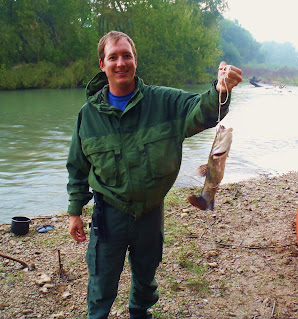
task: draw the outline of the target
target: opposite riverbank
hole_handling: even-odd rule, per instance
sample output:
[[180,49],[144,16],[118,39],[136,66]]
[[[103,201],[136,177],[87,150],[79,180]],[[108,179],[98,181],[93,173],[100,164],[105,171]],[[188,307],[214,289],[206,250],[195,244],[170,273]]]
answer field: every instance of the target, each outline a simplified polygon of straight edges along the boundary
[[[214,211],[202,211],[190,206],[186,200],[186,194],[200,192],[197,188],[174,189],[167,195],[165,209],[165,230],[164,257],[156,276],[159,283],[160,300],[152,309],[155,318],[206,318],[210,319],[233,318],[298,318],[297,284],[298,274],[298,254],[296,232],[296,214],[298,206],[298,172],[291,172],[287,174],[274,177],[265,176],[242,182],[222,185],[217,193]],[[1,253],[27,263],[31,270],[21,268],[21,263],[0,257],[0,317],[4,319],[13,318],[87,318],[86,307],[86,294],[88,273],[84,258],[88,242],[77,244],[70,237],[67,231],[68,216],[63,214],[46,218],[37,218],[32,220],[29,233],[21,237],[11,234],[9,225],[0,226]],[[119,285],[119,293],[111,312],[111,318],[128,319],[127,307],[130,275],[127,261]],[[36,227],[49,224],[54,225],[55,229],[45,233],[35,232]],[[91,207],[85,210],[83,217],[87,225],[91,218]]]
[[[38,89],[43,89],[84,88],[92,77],[100,71],[97,63],[93,64],[88,60],[79,60],[72,63],[67,67],[58,66],[54,63],[42,61],[36,64],[19,64],[10,69],[0,69],[0,90]],[[298,69],[293,67],[281,66],[257,65],[244,65],[239,67],[242,69],[243,79],[246,81],[253,77],[258,78],[262,83],[286,86],[284,85],[298,86]],[[205,74],[203,83],[208,83],[214,78],[216,78],[216,73],[212,74]],[[177,84],[172,83],[171,86],[177,86]],[[182,83],[181,87],[185,86]]]

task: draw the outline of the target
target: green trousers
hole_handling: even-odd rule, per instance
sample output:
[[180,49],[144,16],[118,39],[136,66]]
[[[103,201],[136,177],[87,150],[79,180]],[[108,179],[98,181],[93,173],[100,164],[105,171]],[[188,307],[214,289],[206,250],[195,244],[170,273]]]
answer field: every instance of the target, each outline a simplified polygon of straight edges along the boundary
[[92,226],[91,229],[90,240],[86,256],[89,273],[87,302],[88,302],[89,319],[103,319],[107,318],[111,307],[117,295],[119,279],[123,268],[127,249],[129,252],[129,261],[131,269],[131,286],[129,304],[130,309],[146,310],[156,303],[158,299],[157,283],[154,278],[156,270],[162,258],[163,234],[163,205],[153,210],[145,215],[139,220],[128,214],[124,213],[105,203],[103,207],[104,214],[106,239],[102,242],[94,233]]

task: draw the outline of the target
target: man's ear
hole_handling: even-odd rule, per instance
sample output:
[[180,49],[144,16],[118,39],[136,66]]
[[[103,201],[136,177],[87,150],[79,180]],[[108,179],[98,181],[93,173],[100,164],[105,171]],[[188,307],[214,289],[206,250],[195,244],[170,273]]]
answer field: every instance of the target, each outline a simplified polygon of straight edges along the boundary
[[104,64],[102,60],[100,58],[99,63],[99,65],[102,71],[105,72],[104,69]]

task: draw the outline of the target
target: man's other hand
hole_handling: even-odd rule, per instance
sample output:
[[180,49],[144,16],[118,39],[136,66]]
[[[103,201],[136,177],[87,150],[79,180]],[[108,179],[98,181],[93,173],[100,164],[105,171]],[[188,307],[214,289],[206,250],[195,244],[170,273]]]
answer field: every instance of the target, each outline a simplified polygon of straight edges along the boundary
[[78,242],[82,242],[86,240],[86,236],[84,230],[84,224],[80,216],[70,216],[69,219],[69,228],[68,230],[74,240]]

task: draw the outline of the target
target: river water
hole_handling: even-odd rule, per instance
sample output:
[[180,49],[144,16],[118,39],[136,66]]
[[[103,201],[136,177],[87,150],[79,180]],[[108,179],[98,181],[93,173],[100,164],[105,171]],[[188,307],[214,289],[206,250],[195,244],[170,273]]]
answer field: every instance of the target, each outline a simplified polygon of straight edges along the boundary
[[[67,173],[65,166],[72,131],[77,114],[85,100],[83,88],[73,90],[44,90],[0,91],[0,223],[9,223],[13,216],[22,216],[32,217],[40,215],[51,215],[67,209],[68,200],[66,191]],[[257,176],[261,174],[279,174],[298,169],[298,131],[297,127],[298,109],[298,87],[288,87],[280,89],[272,86],[257,88],[247,84],[243,84],[233,90],[232,100],[229,114],[221,123],[227,127],[233,127],[233,139],[230,155],[227,161],[223,183],[235,182]],[[193,185],[201,185],[205,180],[196,176],[195,171],[198,166],[207,162],[216,129],[212,128],[184,141],[183,160],[181,170],[174,187],[181,187]],[[202,92],[206,87],[191,86],[187,90]]]

